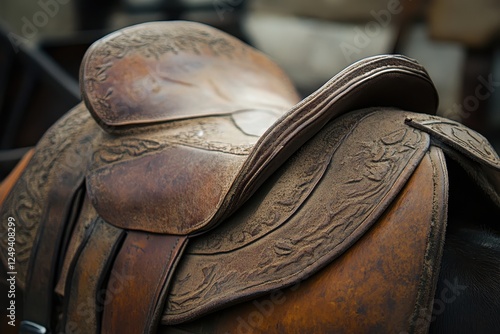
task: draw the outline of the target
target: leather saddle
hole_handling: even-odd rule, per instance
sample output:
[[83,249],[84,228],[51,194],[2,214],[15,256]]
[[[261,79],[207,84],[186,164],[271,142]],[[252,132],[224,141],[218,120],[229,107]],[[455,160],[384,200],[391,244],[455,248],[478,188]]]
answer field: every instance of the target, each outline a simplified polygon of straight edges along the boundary
[[[119,30],[95,43],[86,54],[81,67],[82,102],[47,131],[1,206],[1,220],[14,216],[17,226],[17,279],[26,296],[24,318],[21,331],[41,333],[45,330],[70,332],[76,328],[83,333],[155,332],[159,325],[172,325],[194,320],[212,312],[303,281],[342,255],[377,223],[416,172],[426,167],[433,172],[429,184],[429,218],[425,222],[423,250],[411,250],[418,259],[415,298],[407,302],[411,315],[406,331],[418,332],[412,319],[423,312],[430,312],[446,225],[447,185],[444,153],[455,159],[475,177],[496,205],[500,206],[500,160],[485,138],[453,121],[434,116],[438,104],[436,91],[426,71],[414,60],[399,55],[384,55],[367,58],[346,68],[301,102],[288,77],[266,56],[226,34],[203,24],[171,21],[143,24]],[[7,266],[6,251],[1,252],[2,262]],[[1,239],[1,248],[7,249],[6,240]]]

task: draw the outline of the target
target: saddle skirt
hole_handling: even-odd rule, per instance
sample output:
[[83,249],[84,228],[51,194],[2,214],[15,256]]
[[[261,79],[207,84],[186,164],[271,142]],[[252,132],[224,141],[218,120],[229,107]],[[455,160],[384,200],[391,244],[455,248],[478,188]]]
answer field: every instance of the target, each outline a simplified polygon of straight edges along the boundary
[[[76,326],[84,332],[154,332],[160,324],[169,325],[191,321],[209,313],[305,280],[343,254],[377,222],[424,161],[432,161],[433,177],[432,219],[421,223],[429,228],[426,253],[421,253],[416,299],[408,301],[414,314],[430,313],[446,226],[447,180],[444,154],[456,160],[477,180],[496,205],[500,206],[500,159],[484,137],[453,121],[434,116],[437,106],[437,93],[425,70],[415,61],[399,55],[384,55],[367,58],[348,67],[302,101],[283,72],[262,53],[213,28],[193,22],[154,22],[123,29],[96,42],[86,54],[81,69],[82,102],[45,133],[28,165],[1,206],[1,219],[16,217],[18,285],[26,292],[25,329],[52,328],[58,307],[63,310],[57,326],[64,330]],[[411,324],[404,330],[419,332]],[[1,260],[7,265],[4,251]],[[6,250],[5,239],[0,244]]]

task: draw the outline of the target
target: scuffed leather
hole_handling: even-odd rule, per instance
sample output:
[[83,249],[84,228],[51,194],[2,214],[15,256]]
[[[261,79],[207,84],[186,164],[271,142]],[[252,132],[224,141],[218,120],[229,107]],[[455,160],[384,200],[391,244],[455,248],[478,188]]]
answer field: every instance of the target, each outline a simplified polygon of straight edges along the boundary
[[[484,138],[459,125],[434,116],[438,104],[437,93],[425,69],[412,59],[396,55],[373,56],[352,64],[302,101],[282,71],[262,54],[223,33],[200,24],[184,22],[158,22],[126,28],[108,36],[91,47],[84,60],[81,73],[83,102],[48,130],[1,207],[0,220],[15,214],[18,223],[18,284],[28,292],[28,317],[48,327],[57,316],[51,314],[53,288],[63,300],[63,323],[88,321],[88,331],[126,331],[128,327],[140,332],[153,332],[160,321],[168,325],[190,322],[204,330],[217,328],[223,332],[235,327],[227,316],[241,317],[253,313],[250,300],[303,282],[306,289],[291,293],[290,302],[276,308],[276,315],[262,322],[258,330],[295,331],[374,330],[383,322],[385,331],[426,332],[446,223],[447,179],[443,153],[459,161],[494,199],[500,192],[499,158]],[[82,300],[112,286],[110,275],[117,267],[129,276],[148,275],[142,287],[134,280],[115,301],[96,300],[92,319],[78,313]],[[369,298],[380,280],[361,269],[373,265],[373,273],[400,267],[406,270],[385,276],[392,282],[379,291],[377,302]],[[315,302],[315,315],[298,319],[296,309],[310,309]],[[142,308],[121,324],[120,320],[136,308]],[[224,309],[217,317],[202,316]],[[228,312],[227,308],[238,302],[244,303]],[[396,303],[403,303],[396,313],[391,307]],[[366,308],[377,304],[378,313]],[[0,248],[6,250],[5,239],[1,239]],[[0,252],[4,265],[7,251]],[[330,299],[309,298],[315,294]],[[103,306],[105,322],[100,322]],[[336,313],[338,319],[324,317]]]

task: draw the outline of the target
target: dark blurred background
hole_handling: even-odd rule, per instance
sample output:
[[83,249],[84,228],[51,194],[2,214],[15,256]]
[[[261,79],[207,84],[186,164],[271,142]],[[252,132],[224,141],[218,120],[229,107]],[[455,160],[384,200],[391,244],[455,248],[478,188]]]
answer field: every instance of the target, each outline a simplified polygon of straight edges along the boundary
[[0,180],[29,146],[34,145],[51,124],[80,101],[78,82],[79,65],[85,51],[91,43],[110,32],[125,26],[147,21],[183,19],[204,22],[230,33],[261,50],[275,60],[291,77],[302,95],[306,96],[350,63],[370,55],[385,53],[401,53],[416,59],[426,67],[435,83],[440,95],[439,114],[457,120],[482,133],[500,150],[500,50],[499,46],[500,14],[500,0],[307,0],[29,0],[0,0]]

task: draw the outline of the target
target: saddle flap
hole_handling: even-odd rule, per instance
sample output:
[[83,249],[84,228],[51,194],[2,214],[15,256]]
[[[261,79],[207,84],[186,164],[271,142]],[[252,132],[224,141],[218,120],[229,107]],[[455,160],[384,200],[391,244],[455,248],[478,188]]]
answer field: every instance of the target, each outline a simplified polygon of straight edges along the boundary
[[106,131],[110,132],[124,126],[147,124],[211,115],[221,115],[246,110],[271,110],[280,115],[300,99],[289,80],[277,66],[261,53],[231,36],[208,26],[192,22],[169,21],[147,23],[125,28],[107,36],[93,44],[87,52],[82,63],[80,77],[83,100],[93,117]]
[[481,164],[500,172],[500,159],[498,155],[485,137],[457,122],[451,120],[438,117],[433,117],[417,115],[405,121],[412,126],[428,133],[442,143],[451,147],[471,159]]
[[128,229],[179,235],[195,233],[213,216],[213,211],[219,207],[231,185],[233,175],[237,173],[245,157],[183,146],[178,146],[156,153],[102,167],[92,172],[87,179],[88,190],[94,205],[100,216],[113,225]]
[[493,202],[500,206],[500,158],[495,150],[484,136],[472,130],[457,122],[450,120],[434,116],[415,115],[405,121],[410,125],[431,135],[436,145],[440,147],[448,156],[457,161],[467,171],[489,196]]

